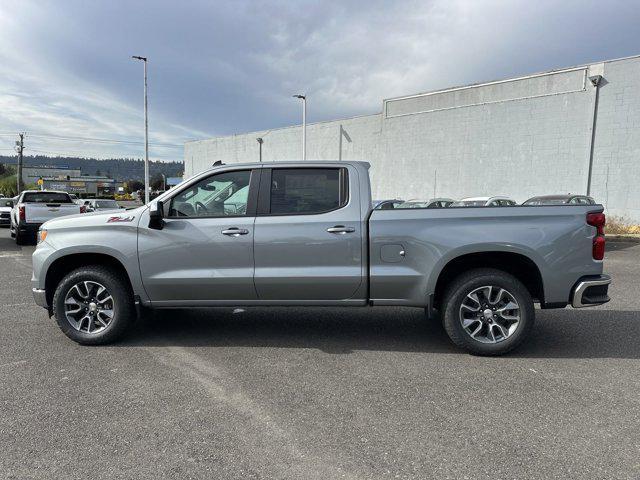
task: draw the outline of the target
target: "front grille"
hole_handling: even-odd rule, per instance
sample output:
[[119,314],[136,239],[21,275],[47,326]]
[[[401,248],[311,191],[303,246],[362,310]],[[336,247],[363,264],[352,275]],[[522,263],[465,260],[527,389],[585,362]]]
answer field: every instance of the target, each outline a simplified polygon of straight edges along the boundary
[[10,215],[10,213],[8,212],[4,212],[0,213],[0,218],[7,219],[9,219]]

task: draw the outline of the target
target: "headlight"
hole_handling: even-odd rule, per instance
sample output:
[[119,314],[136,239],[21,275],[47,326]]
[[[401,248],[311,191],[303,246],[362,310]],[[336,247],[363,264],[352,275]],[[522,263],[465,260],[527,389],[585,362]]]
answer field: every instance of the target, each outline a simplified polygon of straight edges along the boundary
[[37,242],[38,244],[42,242],[46,239],[48,232],[46,229],[39,229],[37,237]]

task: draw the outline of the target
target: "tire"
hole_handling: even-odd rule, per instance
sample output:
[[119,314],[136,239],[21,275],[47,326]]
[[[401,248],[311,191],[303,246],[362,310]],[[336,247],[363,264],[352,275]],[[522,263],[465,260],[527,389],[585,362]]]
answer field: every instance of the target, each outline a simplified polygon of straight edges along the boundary
[[24,245],[27,243],[24,235],[22,235],[16,228],[15,237],[15,241],[17,245]]
[[477,355],[499,355],[507,353],[517,347],[532,331],[535,319],[535,311],[531,295],[523,283],[513,276],[501,270],[485,268],[472,270],[457,277],[448,287],[445,294],[442,308],[443,314],[443,325],[450,338],[457,346]]
[[[95,265],[78,268],[65,276],[56,288],[53,299],[53,313],[60,328],[71,340],[83,345],[101,345],[113,342],[122,337],[126,330],[135,319],[135,309],[132,294],[121,274],[107,267]],[[71,312],[75,305],[81,306],[79,313]],[[74,318],[80,320],[74,326],[72,322]],[[100,287],[104,287],[104,291],[100,291]]]

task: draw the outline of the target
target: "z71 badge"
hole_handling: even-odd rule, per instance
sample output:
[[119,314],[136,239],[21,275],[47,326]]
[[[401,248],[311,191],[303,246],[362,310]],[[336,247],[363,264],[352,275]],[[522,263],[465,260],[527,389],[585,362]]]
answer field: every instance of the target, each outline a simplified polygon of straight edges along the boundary
[[131,222],[134,220],[135,216],[120,217],[121,216],[114,216],[109,218],[108,217],[107,223],[126,222]]

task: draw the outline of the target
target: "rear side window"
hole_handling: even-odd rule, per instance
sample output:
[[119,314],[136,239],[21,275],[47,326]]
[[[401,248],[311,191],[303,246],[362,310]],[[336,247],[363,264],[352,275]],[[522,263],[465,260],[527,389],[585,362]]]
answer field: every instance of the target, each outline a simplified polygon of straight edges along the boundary
[[327,212],[344,206],[347,202],[347,171],[343,168],[299,168],[297,169],[273,169],[271,176],[270,205],[270,214],[275,215],[300,214],[315,214]]
[[68,194],[59,192],[25,192],[22,201],[26,203],[74,203],[71,199]]

